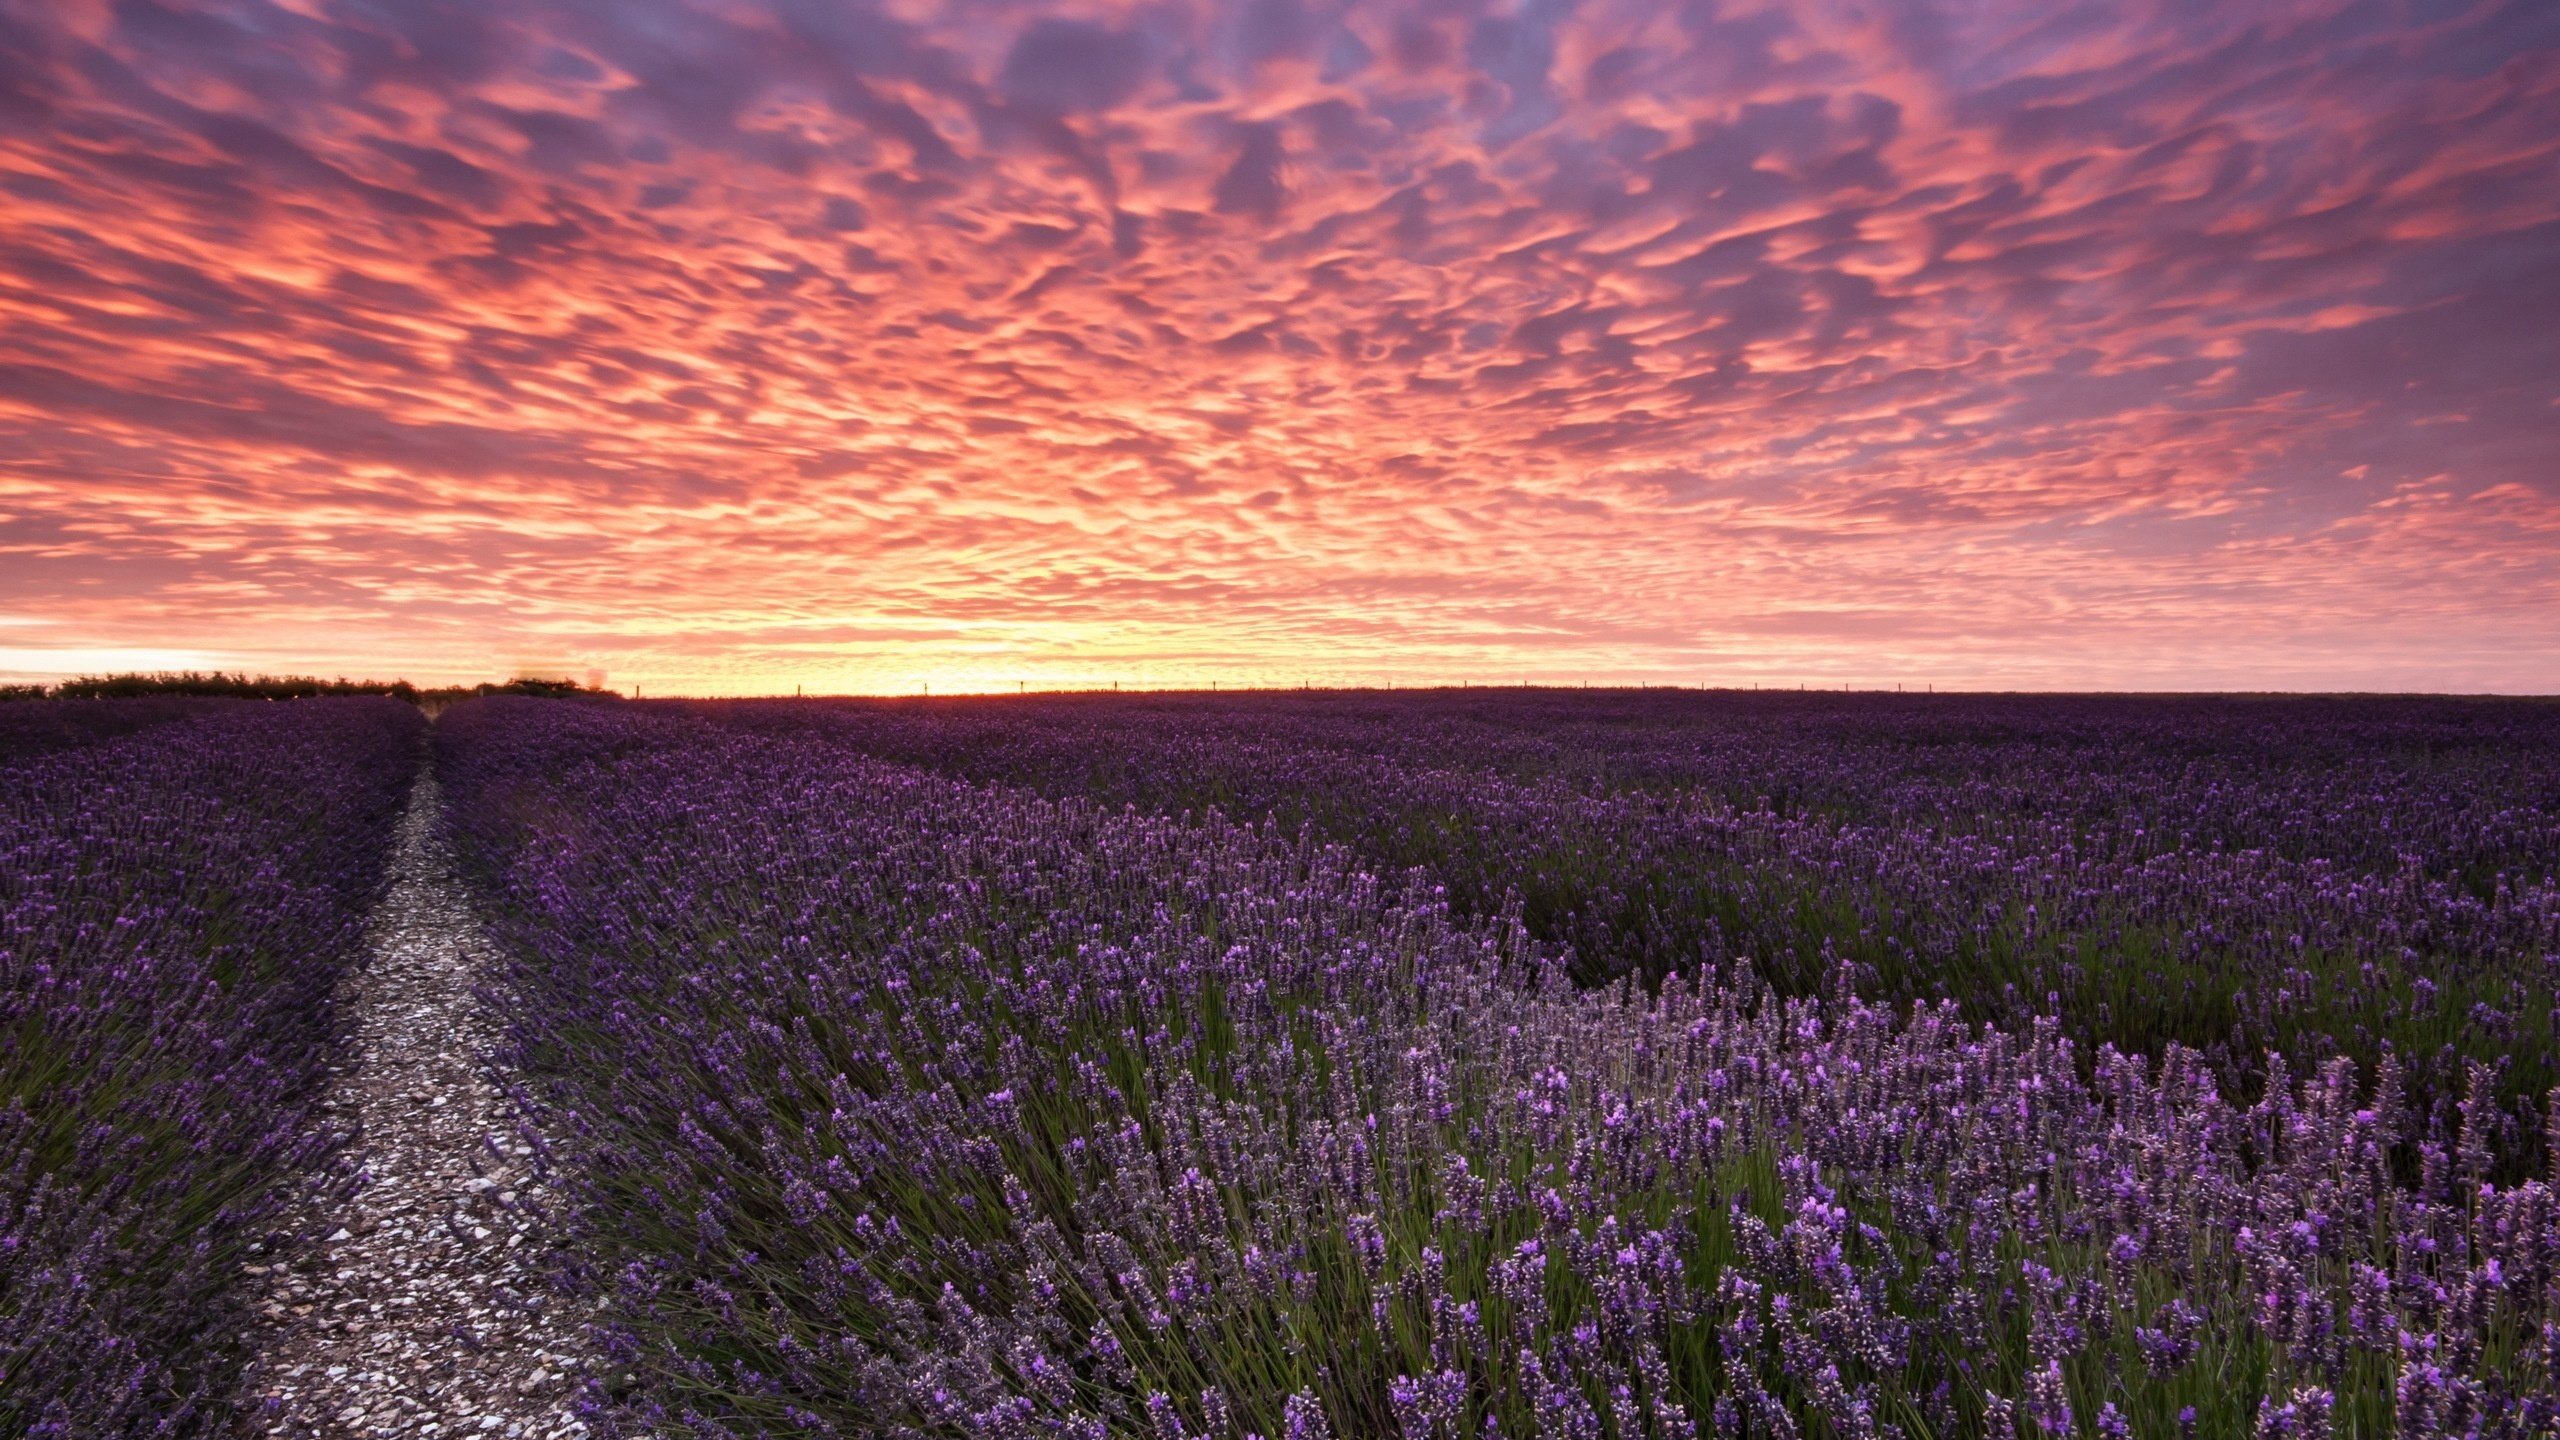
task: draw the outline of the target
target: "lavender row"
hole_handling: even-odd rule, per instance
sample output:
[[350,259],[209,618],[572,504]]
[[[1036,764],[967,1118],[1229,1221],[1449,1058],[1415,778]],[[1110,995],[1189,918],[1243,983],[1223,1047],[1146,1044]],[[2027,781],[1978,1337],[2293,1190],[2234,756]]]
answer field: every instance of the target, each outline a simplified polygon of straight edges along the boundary
[[2235,1093],[2265,1082],[2270,1051],[2305,1067],[2344,1053],[2369,1068],[2396,1052],[2421,1103],[2456,1104],[2469,1061],[2493,1066],[2492,1087],[2532,1164],[2530,1102],[2552,1084],[2560,1015],[2560,707],[2500,702],[1607,695],[1520,695],[1074,699],[932,705],[763,702],[692,707],[739,729],[812,736],[977,779],[1165,811],[1211,807],[1348,842],[1383,867],[1428,866],[1469,914],[1518,905],[1533,935],[1572,947],[1585,980],[1744,953],[1789,995],[1844,982],[1874,1000],[1955,999],[1969,1017],[2015,1026],[2052,1013],[2075,1039],[2153,1055],[2173,1041],[2203,1052]]
[[205,717],[226,707],[229,702],[192,697],[166,696],[134,699],[13,700],[0,704],[0,766],[41,755],[101,743],[168,723]]
[[0,1432],[60,1436],[218,1434],[229,1426],[247,1311],[235,1284],[249,1251],[279,1224],[329,1142],[312,1108],[337,1030],[330,997],[338,975],[356,956],[423,725],[414,707],[383,700],[315,700],[273,705],[212,705],[178,717],[145,700],[143,717],[74,715],[69,728],[145,719],[129,733],[18,762],[0,776]]
[[1288,811],[1324,788],[1324,759],[1374,756],[1405,767],[1482,769],[1514,781],[1557,780],[1582,790],[1694,791],[1738,809],[1955,831],[1996,830],[2013,820],[2070,816],[2140,855],[2180,849],[2255,850],[2366,874],[2395,872],[2412,858],[2485,894],[2500,875],[2532,880],[2560,873],[2560,707],[2545,701],[2430,698],[1947,696],[1471,690],[1426,692],[1016,697],[924,701],[708,702],[695,709],[756,728],[824,726],[876,753],[982,779],[1049,787],[1070,780],[1095,798],[1168,809],[1208,801]]
[[2235,1103],[2197,1052],[2083,1050],[2049,1019],[2010,1030],[1971,1024],[1951,1006],[1776,995],[1744,965],[1698,966],[1659,985],[1579,988],[1515,916],[1459,917],[1426,873],[1382,877],[1348,849],[1250,827],[1051,800],[633,707],[474,702],[439,726],[454,827],[495,902],[514,1041],[585,1217],[584,1253],[622,1382],[593,1402],[609,1432],[701,1435],[1323,1437],[2550,1435],[2560,1418],[2560,1208],[2549,1181],[2514,1179],[2485,1067],[2444,1110],[2412,1105],[2399,1064],[2274,1067],[2256,1101]]

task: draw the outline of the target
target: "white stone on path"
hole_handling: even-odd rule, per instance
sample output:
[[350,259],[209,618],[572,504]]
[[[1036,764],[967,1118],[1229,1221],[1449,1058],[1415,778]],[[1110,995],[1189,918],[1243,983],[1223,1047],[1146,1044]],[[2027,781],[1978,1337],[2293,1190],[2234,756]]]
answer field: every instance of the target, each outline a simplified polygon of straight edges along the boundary
[[521,1119],[489,1072],[497,1028],[472,995],[477,968],[490,954],[438,829],[439,793],[431,773],[421,773],[400,824],[391,886],[371,919],[367,960],[342,983],[339,999],[355,1044],[352,1058],[334,1071],[322,1112],[333,1126],[353,1126],[346,1173],[361,1176],[351,1196],[301,1220],[302,1240],[246,1267],[253,1305],[267,1317],[250,1371],[245,1433],[295,1437],[349,1437],[393,1433],[582,1431],[571,1404],[583,1381],[581,1317],[548,1292],[550,1189],[532,1169]]

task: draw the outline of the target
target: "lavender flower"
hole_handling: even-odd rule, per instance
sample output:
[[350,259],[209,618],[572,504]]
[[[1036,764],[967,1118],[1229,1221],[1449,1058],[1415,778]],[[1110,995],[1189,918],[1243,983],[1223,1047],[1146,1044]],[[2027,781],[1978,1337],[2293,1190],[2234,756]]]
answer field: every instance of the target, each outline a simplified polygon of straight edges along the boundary
[[0,1236],[0,1432],[68,1436],[203,1436],[233,1429],[246,1313],[235,1286],[339,1139],[314,1107],[339,1031],[330,996],[339,975],[358,954],[363,918],[379,890],[394,820],[415,765],[419,712],[389,699],[282,702],[14,702],[0,716]]
[[[639,1397],[595,1423],[713,1435],[886,1431],[1320,1435],[1879,1435],[1935,1408],[1960,1431],[2114,1434],[2177,1413],[2182,1434],[2328,1425],[2392,1404],[2407,1434],[2507,1423],[2556,1388],[2540,1327],[2554,1316],[2552,1192],[2527,1163],[2547,1126],[2513,1109],[2548,1057],[2517,1050],[2485,1073],[2381,1038],[2463,1034],[2468,1010],[2409,1010],[2411,964],[2466,992],[2544,977],[2551,891],[2388,867],[2328,810],[2288,828],[2326,781],[2284,771],[2282,791],[2166,759],[2225,722],[2188,710],[2143,723],[2072,707],[2014,712],[2086,726],[2084,787],[2028,755],[2043,790],[1964,781],[1849,767],[1890,795],[1858,809],[1826,769],[1893,738],[1871,725],[1688,758],[1663,734],[1603,750],[1644,782],[1572,779],[1481,716],[1160,713],[1144,728],[1069,706],[999,716],[778,707],[593,706],[493,700],[457,707],[437,728],[452,822],[508,954],[497,984],[586,1220],[583,1253],[607,1352],[631,1357]],[[1158,804],[1188,774],[1270,798],[1251,822]],[[2512,819],[2488,850],[2428,822],[2435,855],[2550,855],[2539,821]],[[1783,807],[1730,804],[1725,781],[1783,773],[1808,787]],[[2223,1378],[2268,1355],[2266,1388]]]

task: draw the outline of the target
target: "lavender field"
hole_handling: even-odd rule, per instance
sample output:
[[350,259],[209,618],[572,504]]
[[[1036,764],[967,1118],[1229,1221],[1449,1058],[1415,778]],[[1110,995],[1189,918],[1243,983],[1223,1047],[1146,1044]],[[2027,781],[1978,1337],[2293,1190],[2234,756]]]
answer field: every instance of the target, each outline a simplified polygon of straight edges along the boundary
[[[490,941],[479,993],[502,1038],[489,1056],[553,1193],[551,1283],[588,1320],[580,1425],[618,1436],[1320,1437],[2560,1436],[2560,707],[2526,702],[1473,692],[833,702],[468,700],[432,726],[443,834]],[[0,1429],[62,1435],[268,1433],[235,1394],[248,1246],[295,1247],[287,1212],[347,1143],[312,1106],[348,1028],[332,1008],[417,760],[415,711],[389,700],[0,709],[27,739],[1,754]],[[378,1413],[325,1433],[444,1433]]]
[[317,1184],[335,1139],[313,1101],[341,1037],[332,995],[379,889],[392,821],[414,770],[423,725],[414,707],[387,700],[323,700],[288,705],[141,700],[0,706],[0,1433],[57,1436],[188,1434],[215,1431],[233,1412],[249,1319],[241,1267]]
[[2520,704],[1547,694],[598,706],[484,700],[446,714],[437,736],[456,840],[478,869],[504,949],[514,1059],[583,1206],[579,1262],[615,1369],[595,1421],[615,1433],[1255,1436],[2550,1435],[2560,1424],[2560,1218],[2550,1185],[2555,968],[2560,966],[2560,711]]

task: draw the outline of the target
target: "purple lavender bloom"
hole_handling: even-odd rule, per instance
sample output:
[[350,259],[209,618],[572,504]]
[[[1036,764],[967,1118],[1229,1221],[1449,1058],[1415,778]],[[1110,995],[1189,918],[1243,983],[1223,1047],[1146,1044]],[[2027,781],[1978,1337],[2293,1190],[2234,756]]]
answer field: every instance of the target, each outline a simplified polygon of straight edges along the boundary
[[207,1435],[232,1430],[248,1314],[235,1286],[296,1204],[320,1184],[339,1135],[315,1106],[341,1031],[331,998],[338,977],[359,955],[363,919],[380,890],[395,817],[415,768],[422,723],[415,707],[389,699],[315,699],[284,702],[183,701],[14,702],[0,712],[0,1432],[72,1436]]
[[[1998,1433],[2118,1434],[2195,1396],[2200,1362],[2271,1344],[2268,1389],[2231,1382],[2177,1422],[2183,1434],[2326,1425],[2344,1385],[2389,1386],[2409,1435],[2518,1415],[2550,1392],[2555,1204],[2535,1171],[2548,1121],[2516,1107],[2550,1069],[2499,1016],[2540,1013],[2560,935],[2551,886],[2518,867],[2560,854],[2539,717],[2007,703],[1934,712],[1714,714],[1629,700],[1598,721],[1529,707],[1269,701],[994,706],[600,706],[476,701],[438,726],[452,822],[507,952],[497,985],[588,1221],[582,1254],[602,1344],[638,1377],[625,1419],[689,1413],[700,1436],[838,1429],[1327,1435],[1882,1435],[1915,1414]],[[2517,768],[2456,776],[2392,758],[2468,734]],[[2422,977],[2449,1003],[2412,1009]]]

